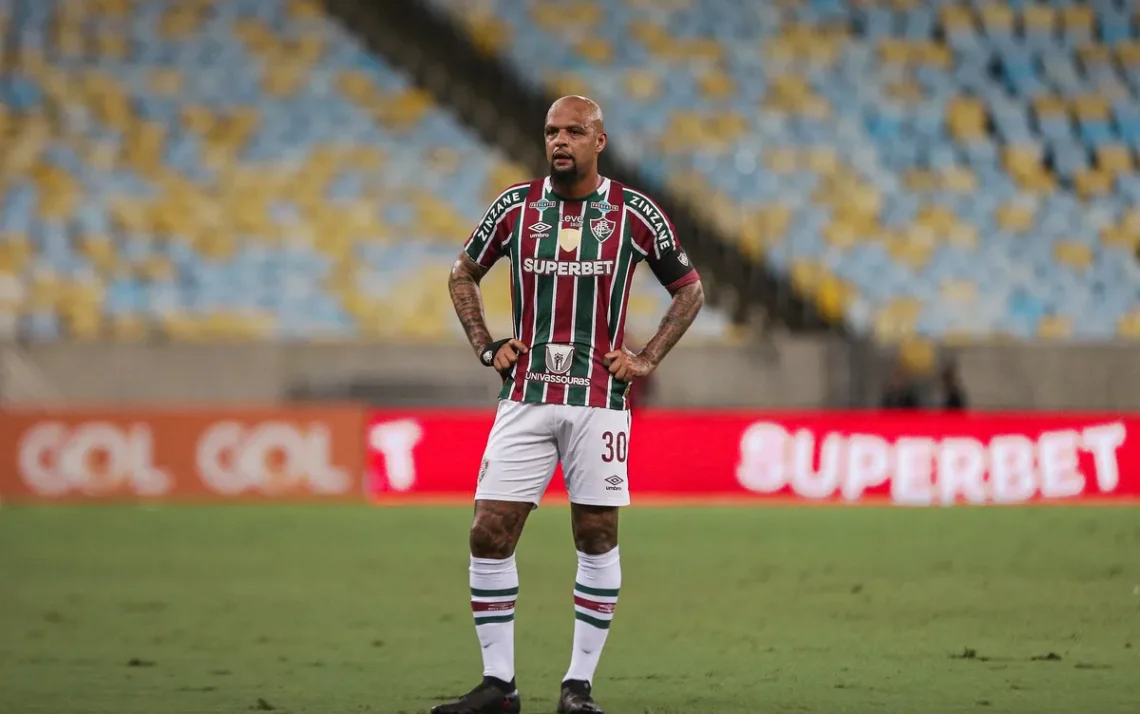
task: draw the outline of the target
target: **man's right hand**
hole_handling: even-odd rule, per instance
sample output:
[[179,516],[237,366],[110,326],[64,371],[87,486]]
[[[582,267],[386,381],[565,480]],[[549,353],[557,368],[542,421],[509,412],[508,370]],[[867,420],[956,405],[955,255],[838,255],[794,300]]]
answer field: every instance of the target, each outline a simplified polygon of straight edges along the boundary
[[506,375],[516,363],[520,354],[525,354],[529,352],[529,348],[517,339],[509,339],[495,342],[485,348],[481,355],[481,361],[488,366],[492,366],[501,374]]

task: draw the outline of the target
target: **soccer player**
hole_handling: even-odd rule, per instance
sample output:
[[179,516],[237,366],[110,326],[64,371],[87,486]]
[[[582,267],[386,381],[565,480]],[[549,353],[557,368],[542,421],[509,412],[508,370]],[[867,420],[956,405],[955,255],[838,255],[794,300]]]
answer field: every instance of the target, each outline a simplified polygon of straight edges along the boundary
[[[630,424],[627,398],[632,381],[650,374],[687,330],[703,305],[703,287],[667,216],[647,195],[599,175],[597,159],[608,143],[600,107],[587,98],[573,96],[560,98],[549,108],[544,127],[549,176],[509,187],[496,198],[465,244],[450,274],[449,289],[457,314],[478,359],[501,374],[503,385],[478,477],[471,530],[469,578],[472,611],[484,663],[483,682],[456,700],[433,707],[433,714],[519,713],[521,704],[515,678],[513,615],[520,584],[513,553],[529,514],[539,503],[557,466],[561,462],[571,505],[572,530],[579,561],[573,595],[575,626],[569,667],[562,681],[558,711],[562,714],[602,714],[591,693],[594,676],[613,616],[622,580],[617,536],[619,508],[630,503],[627,464]],[[638,354],[622,347],[627,304],[634,268],[643,260],[673,299],[654,336]],[[485,327],[479,282],[500,257],[510,261],[514,337],[495,340]]]

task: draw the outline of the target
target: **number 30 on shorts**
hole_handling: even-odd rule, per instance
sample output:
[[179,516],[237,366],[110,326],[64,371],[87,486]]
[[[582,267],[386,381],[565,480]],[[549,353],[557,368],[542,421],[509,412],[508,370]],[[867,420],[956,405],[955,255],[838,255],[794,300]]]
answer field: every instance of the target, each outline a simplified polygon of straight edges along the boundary
[[602,434],[603,444],[603,448],[602,461],[608,463],[616,461],[620,463],[625,463],[627,456],[627,434],[624,432],[616,432],[607,431]]

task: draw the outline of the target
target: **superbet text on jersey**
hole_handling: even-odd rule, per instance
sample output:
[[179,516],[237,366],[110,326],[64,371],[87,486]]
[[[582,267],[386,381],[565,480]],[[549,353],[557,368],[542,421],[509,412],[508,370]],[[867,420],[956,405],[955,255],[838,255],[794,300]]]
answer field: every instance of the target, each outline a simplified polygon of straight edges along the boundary
[[644,260],[662,285],[671,291],[698,280],[698,274],[681,247],[669,218],[644,194],[605,178],[594,193],[580,200],[566,200],[555,194],[548,178],[511,186],[497,197],[463,248],[470,258],[488,269],[504,256],[510,261],[514,337],[531,347],[529,353],[521,357],[499,398],[525,402],[627,409],[628,384],[612,377],[603,361],[604,354],[622,345],[630,289],[636,264]]

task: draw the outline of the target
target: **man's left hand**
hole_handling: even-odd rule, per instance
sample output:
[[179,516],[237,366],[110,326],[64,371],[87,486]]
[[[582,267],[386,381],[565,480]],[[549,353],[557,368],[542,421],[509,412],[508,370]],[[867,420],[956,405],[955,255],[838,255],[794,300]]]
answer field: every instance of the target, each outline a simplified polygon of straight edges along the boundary
[[635,378],[645,377],[652,373],[655,367],[648,359],[623,347],[622,349],[609,352],[604,356],[604,362],[608,367],[609,372],[621,381],[628,382]]

